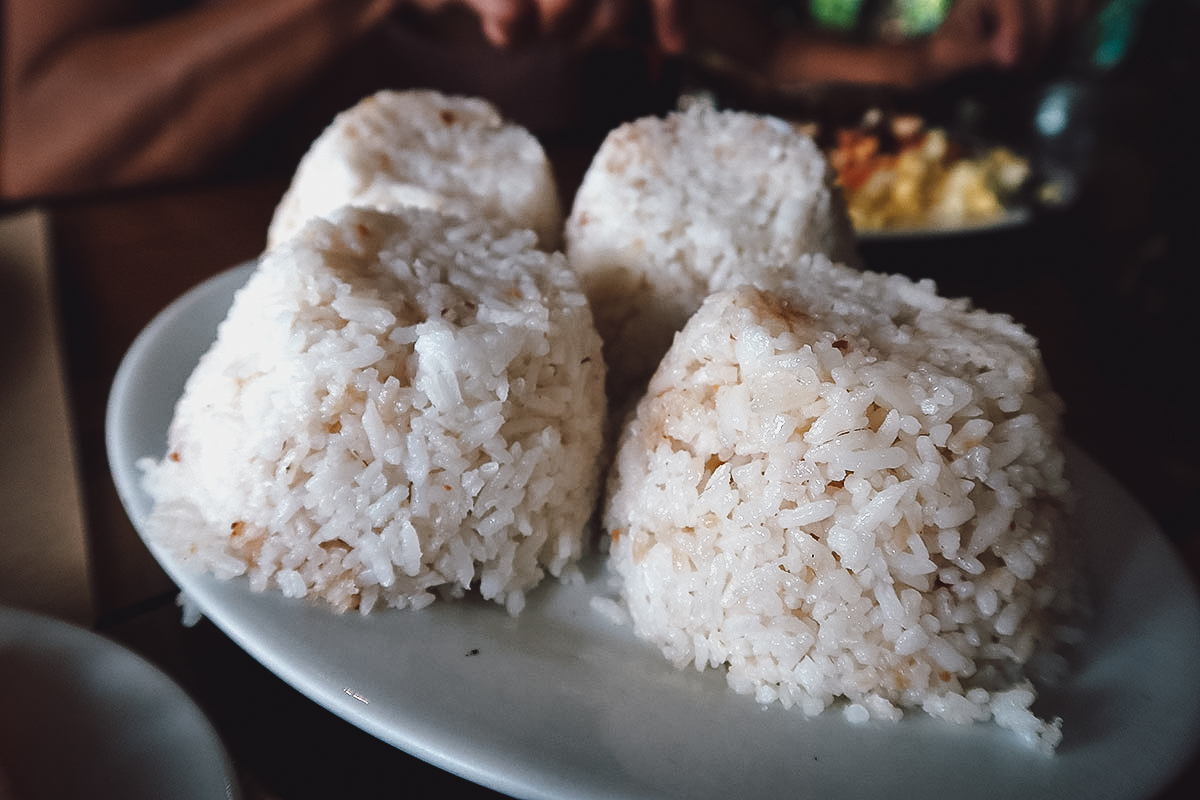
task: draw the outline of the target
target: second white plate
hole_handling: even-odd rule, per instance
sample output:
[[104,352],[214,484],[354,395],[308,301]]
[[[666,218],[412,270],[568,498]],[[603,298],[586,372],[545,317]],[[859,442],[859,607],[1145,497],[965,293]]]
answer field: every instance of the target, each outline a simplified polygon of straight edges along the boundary
[[232,800],[238,794],[231,764],[211,725],[182,689],[151,664],[112,641],[84,629],[45,616],[9,608],[0,608],[0,774],[0,797],[146,800]]

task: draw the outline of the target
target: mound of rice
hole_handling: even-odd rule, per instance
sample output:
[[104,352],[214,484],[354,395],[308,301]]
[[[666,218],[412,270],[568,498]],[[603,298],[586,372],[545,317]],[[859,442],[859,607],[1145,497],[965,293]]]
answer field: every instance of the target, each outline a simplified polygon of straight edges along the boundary
[[328,220],[314,219],[296,238],[266,254],[244,288],[238,293],[215,341],[188,380],[170,428],[167,457],[144,462],[146,488],[155,500],[147,534],[177,558],[225,578],[246,574],[252,588],[326,601],[339,610],[426,606],[438,595],[461,596],[471,587],[515,613],[545,573],[569,578],[599,493],[604,372],[598,336],[576,278],[561,255],[536,250],[532,231],[496,238],[483,222],[460,222],[431,211],[410,209],[391,214],[347,207]]
[[773,266],[793,263],[801,254],[820,253],[849,264],[856,257],[853,233],[833,171],[814,142],[780,119],[698,105],[662,118],[644,118],[617,128],[605,139],[584,177],[565,226],[566,251],[573,268],[580,274],[605,344],[605,355],[616,389],[646,381],[670,345],[671,339],[711,292],[748,283],[770,285],[780,278]]
[[405,206],[434,209],[465,219],[483,217],[503,233],[525,228],[537,232],[541,249],[554,250],[561,242],[563,213],[553,172],[540,143],[524,128],[505,121],[494,107],[483,99],[443,95],[432,91],[380,91],[338,115],[304,155],[268,229],[268,247],[273,247],[295,234],[310,217],[327,215],[344,205],[360,205],[384,210]]
[[930,283],[861,272],[816,257],[801,259],[794,284],[773,294],[745,286],[712,294],[679,335],[620,439],[603,521],[611,536],[610,561],[638,635],[655,643],[676,666],[723,667],[734,690],[815,715],[837,702],[851,720],[894,719],[909,707],[956,722],[992,719],[1049,751],[1060,741],[1059,721],[1041,721],[1030,711],[1032,659],[1055,636],[1055,609],[1067,605],[1064,458],[1058,438],[1060,406],[1048,385],[1034,339],[1010,320],[937,295]]

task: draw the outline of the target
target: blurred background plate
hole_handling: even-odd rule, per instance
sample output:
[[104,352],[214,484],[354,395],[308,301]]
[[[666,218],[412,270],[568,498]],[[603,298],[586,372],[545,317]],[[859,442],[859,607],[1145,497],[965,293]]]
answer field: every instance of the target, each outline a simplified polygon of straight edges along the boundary
[[208,721],[183,690],[152,665],[117,644],[80,627],[26,611],[0,607],[0,797],[29,800],[233,800],[239,796],[228,756]]
[[984,233],[999,233],[1012,230],[1028,224],[1032,220],[1033,212],[1029,207],[1010,208],[1000,216],[985,222],[954,227],[905,227],[889,229],[857,231],[856,236],[860,241],[873,242],[884,242],[920,239],[934,239],[958,236],[967,236]]

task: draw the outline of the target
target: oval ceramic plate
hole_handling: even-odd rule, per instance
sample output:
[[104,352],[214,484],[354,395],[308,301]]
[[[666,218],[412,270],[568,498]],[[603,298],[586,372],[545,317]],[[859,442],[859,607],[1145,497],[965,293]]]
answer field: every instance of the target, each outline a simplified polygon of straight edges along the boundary
[[0,608],[0,797],[147,800],[230,800],[238,795],[229,759],[208,721],[180,687],[146,661],[108,639],[72,625],[30,612]]
[[[957,794],[974,798],[1138,798],[1152,794],[1180,770],[1200,742],[1200,603],[1184,568],[1148,515],[1095,464],[1073,447],[1070,455],[1097,609],[1066,685],[1042,693],[1036,710],[1064,718],[1064,740],[1055,756],[1040,755],[995,725],[954,726],[915,714],[894,723],[850,724],[836,711],[813,719],[730,692],[717,672],[676,671],[653,649],[591,607],[592,597],[613,595],[602,564],[595,556],[584,563],[585,584],[570,586],[548,583],[535,590],[519,618],[480,600],[436,604],[424,610],[338,616],[326,608],[250,591],[244,580],[222,581],[183,568],[147,543],[164,567],[207,616],[257,659],[307,696],[383,740],[469,780],[521,798],[721,798],[756,796],[886,798]],[[140,525],[152,505],[139,484],[138,458],[162,456],[175,399],[251,268],[248,264],[202,284],[164,311],[137,339],[119,370],[110,399],[107,434],[111,468],[133,524]]]

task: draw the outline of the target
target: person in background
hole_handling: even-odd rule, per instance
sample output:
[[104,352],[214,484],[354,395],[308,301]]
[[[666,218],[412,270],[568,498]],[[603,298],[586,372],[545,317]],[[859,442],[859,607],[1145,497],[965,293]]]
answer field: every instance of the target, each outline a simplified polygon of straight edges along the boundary
[[[563,78],[582,52],[627,35],[631,19],[642,21],[656,55],[704,58],[716,53],[777,90],[823,82],[879,83],[913,87],[985,65],[1017,71],[1037,62],[1063,33],[1078,24],[1096,0],[944,0],[256,0],[4,0],[3,81],[0,96],[0,199],[24,199],[122,188],[197,177],[231,164],[293,163],[333,114],[379,88],[426,87],[492,99],[505,115],[539,133],[565,124],[573,83]],[[802,8],[828,27],[872,26],[870,41],[778,24],[778,11]],[[901,37],[889,37],[879,9],[908,8],[890,24],[909,25]]]
[[730,25],[723,0],[700,0],[706,12],[693,14],[689,37],[693,47],[766,86],[782,91],[820,84],[883,85],[909,89],[927,86],[966,72],[990,69],[1018,74],[1036,68],[1095,12],[1099,0],[754,0],[739,7],[743,18]]
[[[636,8],[632,0],[138,0],[4,0],[3,80],[0,113],[0,196],[11,200],[135,186],[198,176],[229,160],[249,139],[293,135],[305,144],[335,112],[374,90],[418,85],[406,82],[401,42],[387,30],[400,16],[472,37],[494,50],[517,51],[536,42],[554,42],[562,51],[591,48],[625,27]],[[682,49],[676,0],[648,0],[659,47],[668,54]],[[258,157],[268,157],[272,143],[252,148]]]

